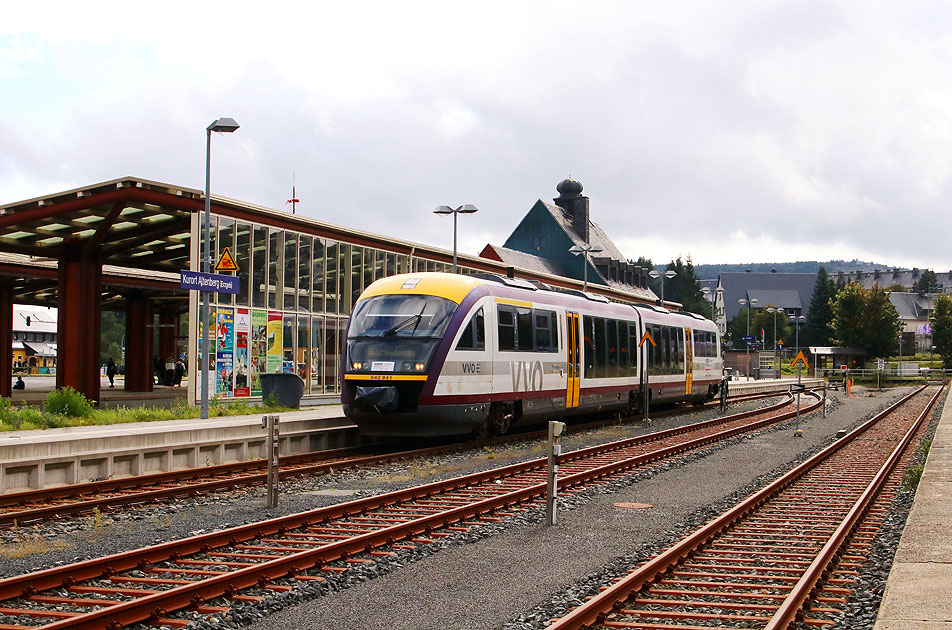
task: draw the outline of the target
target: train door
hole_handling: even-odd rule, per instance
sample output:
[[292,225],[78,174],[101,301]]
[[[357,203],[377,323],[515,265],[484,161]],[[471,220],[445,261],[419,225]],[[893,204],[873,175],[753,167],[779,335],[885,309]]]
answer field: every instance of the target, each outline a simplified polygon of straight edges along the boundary
[[685,331],[685,390],[686,395],[692,394],[693,384],[693,332],[691,328],[686,328]]
[[580,394],[580,358],[579,313],[566,312],[567,377],[566,408],[573,408],[578,407]]

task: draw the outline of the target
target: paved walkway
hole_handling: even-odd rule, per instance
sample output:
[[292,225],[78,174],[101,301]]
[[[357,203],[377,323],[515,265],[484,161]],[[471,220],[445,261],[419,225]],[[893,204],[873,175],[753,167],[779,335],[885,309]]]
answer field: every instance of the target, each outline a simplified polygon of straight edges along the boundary
[[890,572],[874,630],[952,630],[952,537],[949,532],[952,521],[952,404],[947,403],[944,408],[902,537]]

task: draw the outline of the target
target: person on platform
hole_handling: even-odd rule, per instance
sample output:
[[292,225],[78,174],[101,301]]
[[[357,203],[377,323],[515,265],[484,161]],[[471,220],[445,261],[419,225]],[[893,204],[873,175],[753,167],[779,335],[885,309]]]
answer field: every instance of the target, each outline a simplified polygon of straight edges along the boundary
[[109,387],[112,388],[114,387],[114,379],[117,372],[117,367],[113,358],[110,358],[106,369],[106,374],[110,383]]
[[25,388],[25,383],[22,378],[22,376],[17,376],[17,381],[14,383],[12,388],[15,390],[24,390]]
[[185,371],[185,364],[181,359],[177,359],[174,364],[174,386],[181,386],[182,379]]

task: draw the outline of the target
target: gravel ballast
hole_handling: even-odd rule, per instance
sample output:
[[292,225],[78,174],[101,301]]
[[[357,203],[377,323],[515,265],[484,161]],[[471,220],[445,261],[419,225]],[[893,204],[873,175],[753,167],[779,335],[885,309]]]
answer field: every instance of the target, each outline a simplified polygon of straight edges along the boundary
[[[270,594],[261,606],[239,606],[231,613],[197,621],[194,627],[311,628],[504,628],[525,630],[544,627],[546,621],[580,600],[600,581],[675,541],[781,472],[780,468],[830,443],[838,430],[858,424],[911,390],[904,388],[869,395],[864,391],[848,400],[831,391],[830,411],[824,420],[819,412],[801,420],[804,438],[794,438],[791,423],[690,456],[599,489],[561,498],[558,527],[545,527],[538,509],[440,542],[366,565],[354,574],[329,580],[328,584],[308,583],[301,593]],[[452,455],[367,471],[342,471],[331,476],[286,484],[278,510],[263,510],[261,488],[171,505],[160,505],[106,517],[98,527],[93,520],[45,525],[35,529],[49,550],[44,554],[2,558],[0,574],[11,575],[157,542],[324,505],[542,455],[537,446],[521,454],[515,446],[505,452]],[[619,427],[566,440],[566,450],[645,432],[634,427]],[[652,431],[699,420],[697,414],[678,417],[656,421]],[[614,502],[649,503],[653,508],[632,510],[613,507]],[[732,405],[734,411],[768,403]],[[859,605],[853,620],[864,616]]]

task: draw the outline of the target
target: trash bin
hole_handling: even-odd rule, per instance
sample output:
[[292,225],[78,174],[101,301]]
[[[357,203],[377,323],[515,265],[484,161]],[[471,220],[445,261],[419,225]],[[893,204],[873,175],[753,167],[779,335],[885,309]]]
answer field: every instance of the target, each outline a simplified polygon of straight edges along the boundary
[[286,372],[261,374],[262,395],[265,401],[273,394],[277,399],[278,404],[283,407],[294,408],[299,408],[301,399],[303,395],[305,383],[297,374]]

